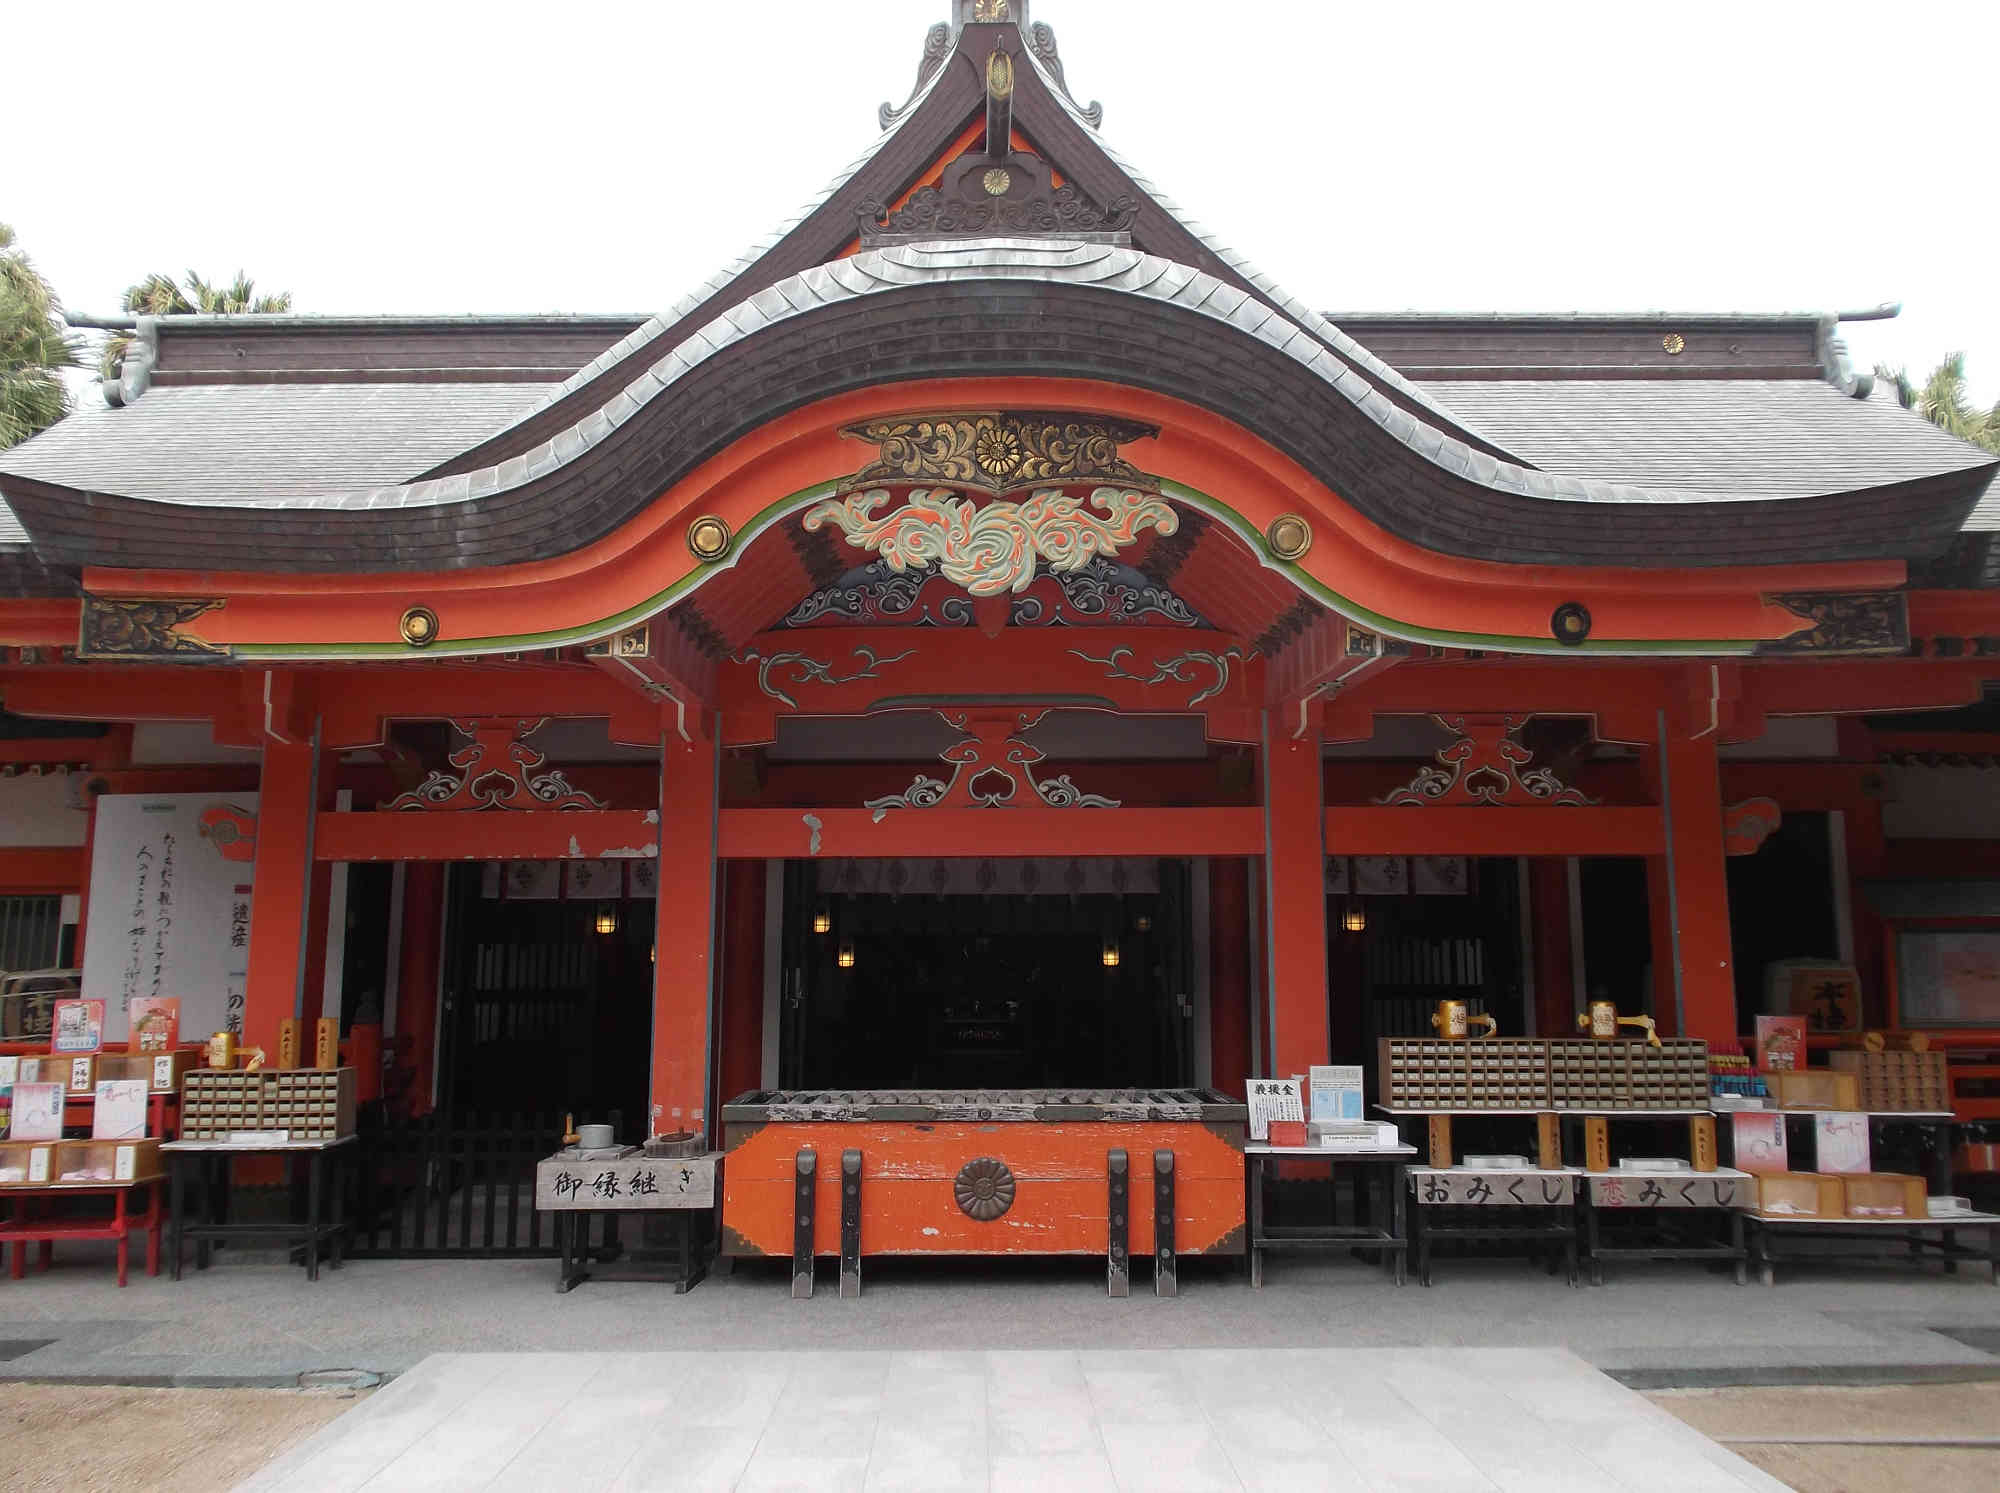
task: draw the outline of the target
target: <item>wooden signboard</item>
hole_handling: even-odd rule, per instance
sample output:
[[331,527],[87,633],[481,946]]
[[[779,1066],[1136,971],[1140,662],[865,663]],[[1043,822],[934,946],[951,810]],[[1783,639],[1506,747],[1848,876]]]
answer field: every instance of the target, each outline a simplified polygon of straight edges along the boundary
[[1591,1202],[1597,1207],[1651,1209],[1722,1208],[1754,1208],[1757,1196],[1755,1178],[1748,1175],[1729,1176],[1706,1173],[1698,1177],[1665,1173],[1657,1174],[1615,1174],[1587,1177]]
[[1417,1202],[1429,1205],[1478,1206],[1570,1206],[1575,1202],[1575,1173],[1517,1169],[1472,1170],[1468,1169],[1409,1168],[1409,1174]]
[[593,1161],[559,1155],[537,1163],[535,1205],[541,1211],[612,1211],[701,1210],[711,1208],[715,1202],[717,1156],[652,1158],[639,1154]]

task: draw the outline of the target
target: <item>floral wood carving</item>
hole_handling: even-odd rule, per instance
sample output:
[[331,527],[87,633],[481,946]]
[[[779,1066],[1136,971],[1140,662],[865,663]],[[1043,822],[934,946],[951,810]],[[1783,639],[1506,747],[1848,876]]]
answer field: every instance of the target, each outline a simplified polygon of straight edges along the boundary
[[993,1158],[980,1157],[966,1162],[954,1180],[954,1196],[961,1211],[978,1222],[993,1221],[1006,1213],[1015,1201],[1016,1185],[1014,1175],[1005,1163]]
[[453,721],[455,728],[473,739],[470,744],[451,753],[447,761],[459,772],[434,771],[419,786],[380,805],[384,810],[603,810],[607,803],[571,786],[561,771],[536,772],[547,762],[545,756],[526,744],[525,738],[541,727],[547,719],[505,717]]
[[1041,483],[1107,481],[1125,485],[1144,485],[1147,478],[1119,455],[1122,444],[1159,434],[1156,426],[1060,414],[1025,412],[898,417],[846,427],[845,434],[878,446],[878,458],[853,476],[850,488],[881,482],[914,481],[945,483],[998,494]]
[[1409,784],[1373,801],[1381,805],[1533,806],[1590,805],[1597,801],[1561,781],[1548,767],[1530,767],[1534,754],[1513,736],[1526,721],[1527,716],[1452,716],[1439,714],[1432,718],[1456,739],[1435,755],[1436,766],[1423,766]]
[[995,501],[979,506],[944,489],[915,489],[902,506],[879,518],[875,513],[891,496],[879,488],[828,501],[808,510],[802,522],[809,532],[829,523],[839,528],[850,545],[879,555],[894,573],[937,565],[941,574],[977,597],[1027,591],[1044,562],[1055,574],[1081,570],[1099,555],[1114,555],[1148,528],[1172,535],[1179,520],[1166,500],[1137,491],[1100,487],[1086,501],[1057,489],[1041,490],[1023,502]]
[[1755,854],[1769,835],[1777,829],[1782,821],[1781,807],[1774,799],[1758,797],[1725,807],[1723,816],[1726,855],[1743,856]]
[[[1130,566],[1100,555],[1080,570],[1041,577],[1013,599],[1009,625],[1017,627],[1139,625],[1206,630],[1210,625],[1173,591]],[[796,630],[831,624],[927,627],[971,627],[978,624],[972,602],[959,587],[930,572],[897,574],[878,559],[844,574],[836,584],[814,591],[789,612],[779,627]]]
[[[1107,678],[1134,681],[1144,686],[1154,686],[1172,682],[1199,686],[1185,704],[1191,710],[1204,701],[1221,694],[1228,688],[1234,664],[1245,661],[1242,651],[1232,648],[1220,652],[1191,650],[1169,658],[1155,659],[1150,673],[1134,672],[1127,667],[1133,658],[1133,649],[1120,646],[1101,659],[1081,649],[1069,649],[1074,656],[1106,667]],[[1213,675],[1204,682],[1204,675]]]
[[1045,717],[1047,711],[979,713],[941,710],[937,714],[965,737],[939,755],[955,769],[948,781],[920,774],[904,792],[865,801],[877,824],[893,809],[964,808],[999,808],[1013,805],[1024,784],[1041,806],[1052,808],[1117,808],[1120,801],[1081,791],[1067,774],[1038,780],[1031,767],[1046,754],[1022,737]]
[[864,202],[857,211],[861,233],[873,239],[880,235],[908,238],[1026,234],[1105,234],[1129,232],[1140,208],[1137,198],[1122,195],[1101,207],[1070,182],[1041,195],[971,198],[949,194],[934,185],[917,189],[901,207],[892,210],[880,202]]
[[[759,691],[788,709],[797,710],[799,701],[782,686],[798,687],[811,684],[835,686],[879,677],[880,667],[912,657],[916,649],[885,657],[879,656],[870,648],[858,647],[852,651],[862,666],[852,673],[836,674],[833,663],[818,660],[803,652],[785,651],[768,656],[749,649],[739,657],[738,662],[757,665]],[[789,675],[781,684],[773,683],[772,675],[785,670]]]
[[1784,593],[1766,597],[1811,625],[1785,637],[1757,644],[1757,653],[1902,653],[1908,650],[1910,639],[1906,596],[1901,592],[1844,594]]
[[225,605],[221,599],[176,600],[103,598],[86,594],[83,599],[79,655],[83,657],[168,657],[195,659],[226,657],[230,650],[180,630],[185,624]]

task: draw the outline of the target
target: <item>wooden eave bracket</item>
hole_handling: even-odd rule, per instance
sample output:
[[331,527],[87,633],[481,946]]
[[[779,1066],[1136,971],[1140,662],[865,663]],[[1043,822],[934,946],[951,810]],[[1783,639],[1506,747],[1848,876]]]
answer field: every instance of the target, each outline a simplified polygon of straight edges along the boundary
[[[713,666],[701,657],[679,629],[668,626],[660,617],[585,646],[585,658],[659,709],[659,727],[638,744],[656,744],[660,731],[670,732],[686,745],[711,738],[714,717]],[[612,734],[622,741],[630,727],[614,720]],[[705,690],[696,681],[705,673],[711,682]]]

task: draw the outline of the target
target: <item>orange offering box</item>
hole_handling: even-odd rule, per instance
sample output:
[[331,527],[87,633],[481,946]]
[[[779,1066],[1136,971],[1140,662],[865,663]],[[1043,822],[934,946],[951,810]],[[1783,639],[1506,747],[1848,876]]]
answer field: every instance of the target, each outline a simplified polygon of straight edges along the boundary
[[1886,1173],[1851,1174],[1845,1178],[1846,1212],[1850,1218],[1929,1218],[1925,1178],[1913,1175]]
[[1846,1183],[1854,1179],[1815,1173],[1782,1172],[1758,1176],[1758,1214],[1772,1218],[1837,1218],[1845,1216]]
[[1788,1072],[1774,1071],[1767,1074],[1767,1081],[1780,1109],[1821,1109],[1848,1112],[1861,1110],[1859,1077],[1853,1073],[1820,1069]]

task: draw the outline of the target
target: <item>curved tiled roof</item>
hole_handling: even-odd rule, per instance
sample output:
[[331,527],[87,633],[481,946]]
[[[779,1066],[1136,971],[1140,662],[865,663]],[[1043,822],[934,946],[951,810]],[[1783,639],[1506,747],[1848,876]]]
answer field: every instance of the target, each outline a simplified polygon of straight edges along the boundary
[[[569,534],[536,536],[536,551],[581,547],[648,502],[666,481],[734,436],[683,411],[681,402],[717,394],[693,376],[713,359],[728,356],[727,378],[747,380],[728,417],[746,421],[830,392],[825,374],[800,384],[798,324],[852,325],[842,309],[881,304],[867,333],[867,358],[895,360],[902,373],[1000,372],[1015,357],[1024,371],[1101,377],[1173,393],[1224,410],[1302,461],[1375,521],[1436,551],[1531,563],[1726,564],[1928,553],[1956,528],[1990,473],[1913,495],[1894,513],[1873,502],[1826,514],[1757,493],[1601,481],[1505,462],[1412,415],[1310,329],[1220,278],[1135,250],[1098,242],[992,239],[909,244],[873,250],[792,276],[723,311],[586,415],[530,450],[474,472],[290,498],[266,528],[275,537],[315,518],[373,514],[374,569],[506,563],[513,552],[475,542],[481,524],[522,537],[521,504],[561,489]],[[975,291],[970,315],[999,317],[1000,287],[1036,312],[1007,353],[955,364],[934,330],[901,344],[883,316],[944,314],[936,296],[918,306],[901,293]],[[145,505],[98,498],[89,514],[66,512],[56,493],[21,491],[15,502],[50,563],[119,563],[95,552],[91,529],[125,519],[156,548],[176,539],[146,520]],[[1604,510],[1666,507],[1733,513],[1729,521],[1650,535],[1634,522],[1620,541],[1604,525]],[[345,539],[320,559],[304,543],[271,560],[282,568],[341,568],[354,563]],[[629,492],[576,485],[603,449]],[[383,514],[429,515],[406,547]],[[858,356],[841,375],[862,382],[889,376]],[[1092,317],[1113,326],[1128,346],[1083,330]],[[1170,330],[1188,345],[1180,362],[1159,353]],[[649,441],[652,459],[675,465],[645,467],[631,453]],[[809,334],[821,356],[831,332]],[[1395,449],[1400,473],[1383,465]]]

